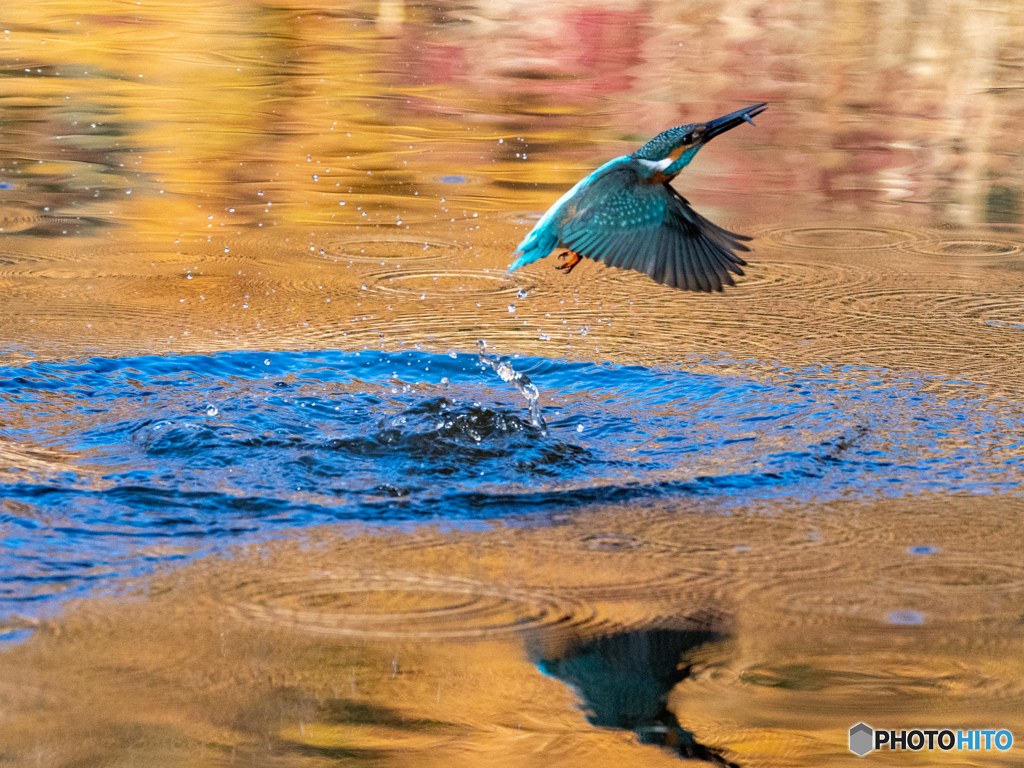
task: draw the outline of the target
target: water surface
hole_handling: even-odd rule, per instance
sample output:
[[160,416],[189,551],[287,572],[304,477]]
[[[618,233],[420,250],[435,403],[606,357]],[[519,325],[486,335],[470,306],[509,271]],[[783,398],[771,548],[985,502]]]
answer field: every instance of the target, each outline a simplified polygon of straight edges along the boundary
[[[344,6],[61,2],[4,9],[0,79],[0,660],[1,763],[289,764],[669,764],[688,757],[721,765],[827,765],[847,759],[846,730],[860,720],[878,727],[1008,728],[1020,736],[1021,497],[1024,216],[1018,125],[1024,113],[1020,13],[1009,3],[706,5],[418,6],[390,0]],[[745,277],[720,296],[684,294],[588,261],[566,276],[545,261],[509,275],[508,256],[541,213],[580,177],[666,128],[768,100],[766,113],[709,144],[675,184],[700,213],[755,240]],[[477,354],[479,340],[537,387],[544,423],[531,416],[524,397]],[[1013,761],[1014,751],[969,759]]]

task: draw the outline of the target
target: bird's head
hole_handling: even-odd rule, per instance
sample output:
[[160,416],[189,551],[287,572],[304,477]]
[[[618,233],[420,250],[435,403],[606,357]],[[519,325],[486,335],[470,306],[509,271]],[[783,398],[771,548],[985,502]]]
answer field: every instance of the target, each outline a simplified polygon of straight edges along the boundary
[[752,118],[758,115],[767,108],[767,103],[761,103],[729,114],[707,122],[690,124],[675,127],[661,133],[630,156],[642,166],[650,171],[649,177],[666,177],[670,179],[680,172],[693,158],[702,146],[715,137],[745,122],[753,124]]

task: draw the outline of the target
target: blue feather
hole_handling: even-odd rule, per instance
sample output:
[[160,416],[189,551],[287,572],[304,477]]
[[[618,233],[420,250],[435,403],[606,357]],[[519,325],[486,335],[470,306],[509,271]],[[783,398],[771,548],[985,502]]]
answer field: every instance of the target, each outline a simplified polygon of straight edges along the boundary
[[565,215],[563,211],[574,197],[608,169],[614,166],[630,162],[629,156],[621,156],[606,163],[576,184],[567,192],[544,214],[531,231],[517,247],[514,255],[521,254],[509,267],[510,272],[546,257],[560,244],[562,225]]

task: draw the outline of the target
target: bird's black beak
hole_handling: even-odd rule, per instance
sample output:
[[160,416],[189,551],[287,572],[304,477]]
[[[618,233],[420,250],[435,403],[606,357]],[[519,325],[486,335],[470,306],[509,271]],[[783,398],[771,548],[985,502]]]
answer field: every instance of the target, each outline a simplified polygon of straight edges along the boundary
[[761,103],[734,112],[710,121],[704,124],[704,131],[700,138],[703,143],[745,122],[754,125],[752,118],[758,115],[767,108],[767,103]]

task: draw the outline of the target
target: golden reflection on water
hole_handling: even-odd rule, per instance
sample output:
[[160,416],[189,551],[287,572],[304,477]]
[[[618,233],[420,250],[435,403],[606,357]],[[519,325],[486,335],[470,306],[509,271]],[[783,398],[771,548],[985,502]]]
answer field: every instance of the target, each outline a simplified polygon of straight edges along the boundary
[[[1019,414],[1024,300],[1020,125],[1024,112],[1024,18],[1016,3],[810,2],[416,5],[393,0],[332,6],[249,3],[67,2],[5,7],[0,100],[0,326],[5,360],[242,349],[425,347],[471,350],[481,336],[503,353],[685,366],[782,380],[793,366],[840,365],[851,392],[884,369],[915,372],[951,398],[988,396],[990,406]],[[604,509],[537,528],[392,533],[319,530],[156,577],[129,598],[81,601],[0,658],[0,764],[109,764],[128,755],[142,764],[318,765],[342,759],[393,764],[671,764],[677,759],[621,731],[591,727],[567,685],[537,672],[535,652],[635,627],[710,626],[724,638],[694,652],[692,674],[671,692],[668,706],[699,741],[743,765],[824,765],[846,759],[845,729],[862,719],[880,726],[1007,727],[1021,738],[1019,499],[919,497],[718,514],[694,500],[665,509]],[[756,238],[748,275],[722,296],[688,296],[588,262],[566,278],[545,262],[508,276],[508,256],[537,216],[580,176],[667,127],[761,100],[772,102],[755,129],[743,127],[712,143],[676,183],[703,214]],[[17,468],[66,459],[3,443],[0,458]],[[872,755],[877,762],[915,762],[910,755]]]
[[[81,764],[131,752],[140,763],[318,765],[327,758],[420,765],[531,764],[669,765],[670,752],[638,745],[630,732],[588,726],[578,697],[560,681],[537,672],[536,655],[556,656],[570,644],[639,629],[706,627],[721,636],[689,653],[690,673],[669,695],[668,707],[699,742],[741,765],[823,765],[844,759],[847,729],[860,719],[877,726],[1023,727],[1019,616],[1024,606],[1024,571],[1015,548],[1021,534],[1013,501],[996,497],[952,499],[927,495],[916,499],[820,505],[719,515],[696,502],[665,508],[594,510],[553,526],[441,532],[428,527],[407,533],[325,527],[166,573],[130,588],[126,597],[80,602],[63,619],[44,622],[31,641],[0,656],[6,759],[11,764]],[[986,763],[1012,763],[1012,753],[985,754]],[[913,757],[881,753],[871,758],[893,764]]]
[[[10,9],[4,33],[7,56],[3,113],[0,278],[7,304],[0,330],[12,348],[62,358],[83,354],[410,344],[470,349],[481,335],[513,352],[606,359],[675,362],[681,353],[775,360],[784,366],[824,361],[884,366],[909,355],[918,370],[1016,379],[1020,310],[1021,197],[1017,123],[1023,115],[1018,11],[949,1],[923,14],[910,3],[889,4],[883,13],[854,2],[829,10],[807,3],[712,6],[551,6],[540,24],[525,7],[423,7],[392,3],[325,7],[218,4],[66,4]],[[725,225],[757,236],[748,279],[723,297],[680,296],[632,275],[589,264],[566,278],[545,263],[506,277],[507,256],[540,212],[580,176],[670,124],[717,114],[730,105],[764,98],[773,103],[756,129],[738,129],[709,147],[677,183],[700,209]]]

